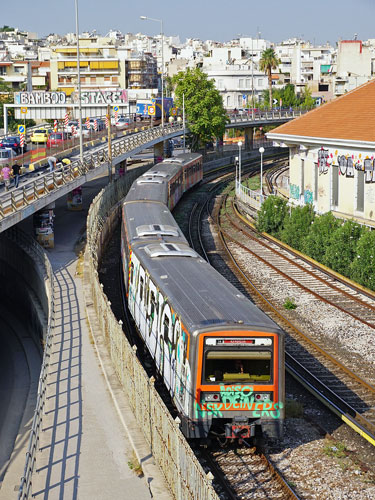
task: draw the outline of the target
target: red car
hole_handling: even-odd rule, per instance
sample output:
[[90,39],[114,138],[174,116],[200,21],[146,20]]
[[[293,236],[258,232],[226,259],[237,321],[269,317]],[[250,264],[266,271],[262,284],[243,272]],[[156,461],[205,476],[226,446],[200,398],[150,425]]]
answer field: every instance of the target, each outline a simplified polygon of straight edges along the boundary
[[47,142],[47,148],[56,147],[62,145],[65,140],[66,142],[69,138],[68,134],[65,132],[54,132],[49,135]]

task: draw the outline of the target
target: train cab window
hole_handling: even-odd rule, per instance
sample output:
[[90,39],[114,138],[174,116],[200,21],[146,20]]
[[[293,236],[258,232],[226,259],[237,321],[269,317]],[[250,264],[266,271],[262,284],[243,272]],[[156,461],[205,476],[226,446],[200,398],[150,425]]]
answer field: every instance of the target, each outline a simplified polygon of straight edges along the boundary
[[139,293],[140,301],[144,300],[143,299],[144,285],[144,280],[142,276],[140,279],[140,286]]
[[206,353],[204,369],[204,382],[242,383],[254,383],[258,382],[265,383],[271,382],[271,351],[240,351],[210,351]]
[[169,335],[169,319],[165,314],[163,324],[163,332],[164,340],[167,341],[168,341]]

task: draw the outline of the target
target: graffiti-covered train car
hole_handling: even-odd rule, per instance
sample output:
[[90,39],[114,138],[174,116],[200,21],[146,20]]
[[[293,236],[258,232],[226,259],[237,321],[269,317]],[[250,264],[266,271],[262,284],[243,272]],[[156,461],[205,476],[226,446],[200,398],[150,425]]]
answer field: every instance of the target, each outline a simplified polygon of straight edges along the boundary
[[[128,306],[142,338],[150,352],[179,413],[182,431],[188,438],[206,438],[211,431],[230,439],[254,437],[262,432],[273,438],[281,437],[284,414],[284,337],[282,331],[261,311],[196,253],[189,246],[168,208],[168,201],[136,199],[131,191],[123,204],[122,231],[122,250],[124,277]],[[159,184],[162,193],[169,191]],[[171,177],[177,173],[172,168]]]

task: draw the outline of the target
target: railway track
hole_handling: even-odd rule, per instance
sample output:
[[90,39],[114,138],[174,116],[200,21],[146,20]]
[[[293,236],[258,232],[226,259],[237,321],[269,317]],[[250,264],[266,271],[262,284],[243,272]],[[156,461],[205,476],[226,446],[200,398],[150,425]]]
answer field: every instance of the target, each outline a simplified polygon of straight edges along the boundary
[[231,500],[235,500],[248,498],[255,499],[279,499],[286,500],[299,498],[279,473],[277,472],[272,464],[266,456],[257,452],[255,447],[246,447],[225,449],[219,448],[198,452],[205,467],[209,469],[214,476],[216,484],[216,489],[220,491],[221,495]]
[[286,331],[286,368],[293,375],[346,422],[375,446],[375,388],[357,375],[338,359],[335,346],[318,344],[305,333],[304,329],[293,322],[269,293],[263,278],[247,271],[246,259],[251,255],[254,266],[266,266],[268,274],[281,285],[286,282],[294,288],[296,294],[303,292],[312,294],[316,300],[335,308],[365,325],[370,329],[374,329],[374,298],[361,294],[361,290],[334,281],[333,277],[276,245],[273,240],[267,240],[244,225],[243,220],[237,221],[233,205],[223,196],[220,208],[215,209],[214,217],[220,240],[223,246],[224,258],[228,261],[233,274],[240,276],[239,280],[256,304]]

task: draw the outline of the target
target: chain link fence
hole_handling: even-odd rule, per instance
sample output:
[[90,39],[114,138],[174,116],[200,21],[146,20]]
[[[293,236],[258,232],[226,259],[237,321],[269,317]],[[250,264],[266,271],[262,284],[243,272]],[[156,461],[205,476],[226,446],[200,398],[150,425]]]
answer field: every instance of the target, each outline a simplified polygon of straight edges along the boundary
[[107,342],[111,358],[116,372],[137,421],[141,423],[140,427],[158,465],[174,498],[192,500],[219,500],[212,484],[211,475],[207,476],[184,437],[179,428],[179,422],[174,420],[154,387],[153,382],[147,375],[137,358],[136,349],[130,345],[124,334],[121,322],[117,321],[112,311],[108,300],[99,281],[97,267],[100,260],[105,242],[109,237],[112,229],[116,224],[121,213],[121,200],[130,187],[133,181],[149,167],[147,166],[129,172],[126,176],[112,183],[99,193],[91,205],[87,221],[87,243],[85,255],[85,280],[90,283],[93,303],[101,330]]

